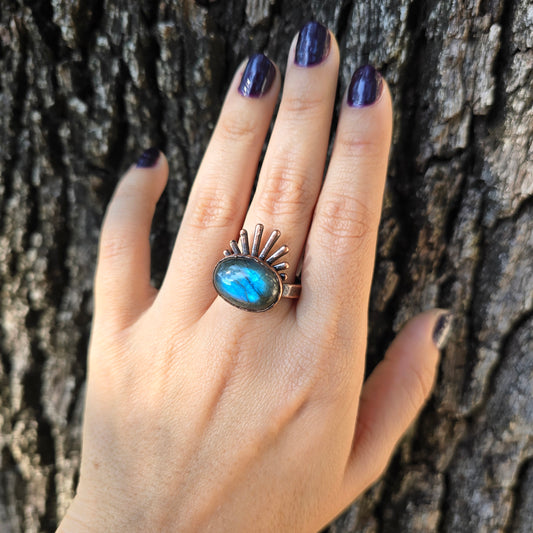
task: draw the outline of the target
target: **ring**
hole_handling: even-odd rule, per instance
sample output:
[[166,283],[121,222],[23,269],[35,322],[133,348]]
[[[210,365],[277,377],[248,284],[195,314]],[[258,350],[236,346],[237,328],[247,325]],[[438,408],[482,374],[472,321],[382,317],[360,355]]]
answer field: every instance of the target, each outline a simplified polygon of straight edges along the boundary
[[289,269],[289,264],[285,262],[273,264],[279,259],[289,252],[289,248],[285,244],[267,258],[269,253],[281,234],[279,230],[274,230],[259,254],[264,225],[258,223],[255,228],[251,251],[250,251],[247,231],[243,228],[240,232],[240,248],[236,240],[230,241],[230,248],[224,251],[224,258],[217,263],[213,272],[213,284],[218,294],[229,303],[240,309],[253,312],[261,312],[272,308],[282,297],[289,298],[298,298],[301,291],[301,284],[283,283],[287,277],[283,270]]

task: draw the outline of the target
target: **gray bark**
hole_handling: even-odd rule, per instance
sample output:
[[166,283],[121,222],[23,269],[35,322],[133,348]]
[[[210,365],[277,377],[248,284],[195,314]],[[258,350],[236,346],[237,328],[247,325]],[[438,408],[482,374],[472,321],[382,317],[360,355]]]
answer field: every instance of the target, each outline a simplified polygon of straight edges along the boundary
[[332,532],[529,532],[533,521],[533,148],[533,10],[528,0],[412,0],[326,1],[236,0],[224,2],[93,0],[3,0],[0,9],[0,322],[0,531],[53,531],[74,493],[78,472],[86,352],[92,309],[91,290],[100,222],[118,177],[150,144],[160,146],[169,156],[171,179],[157,212],[153,234],[154,281],[161,280],[190,187],[235,68],[250,52],[265,51],[283,70],[291,39],[302,24],[313,17],[328,25],[337,36],[342,54],[339,101],[355,67],[368,61],[377,66],[389,82],[395,101],[395,131],[370,313],[369,371],[378,361],[405,319],[433,305],[450,308],[456,313],[455,331],[442,360],[436,391],[419,420],[400,445],[384,477],[328,528]]

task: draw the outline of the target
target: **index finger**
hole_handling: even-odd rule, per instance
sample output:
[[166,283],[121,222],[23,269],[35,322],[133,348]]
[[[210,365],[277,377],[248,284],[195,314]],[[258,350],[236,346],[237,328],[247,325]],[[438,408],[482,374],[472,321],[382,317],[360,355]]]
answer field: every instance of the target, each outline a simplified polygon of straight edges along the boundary
[[297,309],[297,318],[300,325],[314,335],[324,335],[324,327],[334,327],[335,331],[328,330],[327,335],[350,340],[358,330],[366,343],[366,323],[378,228],[392,132],[392,105],[389,91],[380,74],[369,65],[357,70],[348,89],[341,112],[329,167],[316,207],[307,242],[302,271],[302,292]]

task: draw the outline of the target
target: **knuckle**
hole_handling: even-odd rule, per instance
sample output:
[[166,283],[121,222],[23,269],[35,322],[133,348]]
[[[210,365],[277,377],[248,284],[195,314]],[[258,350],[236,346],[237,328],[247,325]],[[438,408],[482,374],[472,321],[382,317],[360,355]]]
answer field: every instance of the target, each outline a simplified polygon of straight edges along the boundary
[[296,95],[285,95],[282,101],[282,105],[283,111],[295,116],[297,118],[304,117],[310,114],[314,115],[315,114],[321,113],[322,109],[325,104],[326,100],[323,96],[312,96],[308,94],[300,95],[294,94]]
[[319,232],[320,245],[324,247],[331,247],[334,242],[336,254],[348,253],[366,244],[373,234],[376,228],[377,215],[365,204],[354,196],[343,193],[330,193],[328,198],[322,203],[318,217],[320,221]]
[[235,202],[232,201],[228,194],[216,189],[202,188],[199,193],[198,196],[193,204],[189,223],[194,228],[200,230],[231,227],[235,219]]
[[301,171],[290,165],[275,169],[270,173],[266,180],[264,188],[261,192],[258,199],[258,206],[260,211],[273,215],[296,217],[300,217],[305,215],[306,209],[311,203],[311,197],[310,190],[305,186],[306,178]]
[[234,115],[230,114],[222,119],[219,125],[218,131],[221,137],[224,141],[233,143],[234,142],[249,144],[254,143],[258,137],[258,125],[252,118],[241,115]]
[[108,225],[102,232],[99,249],[99,256],[101,260],[107,263],[113,262],[124,257],[128,252],[130,247],[128,237],[121,232],[117,231],[113,231]]
[[380,146],[376,141],[368,139],[367,136],[359,132],[350,131],[341,133],[335,140],[335,150],[339,150],[344,157],[348,157],[351,161],[355,158],[359,158],[363,156],[367,158],[372,158],[373,156],[378,154]]

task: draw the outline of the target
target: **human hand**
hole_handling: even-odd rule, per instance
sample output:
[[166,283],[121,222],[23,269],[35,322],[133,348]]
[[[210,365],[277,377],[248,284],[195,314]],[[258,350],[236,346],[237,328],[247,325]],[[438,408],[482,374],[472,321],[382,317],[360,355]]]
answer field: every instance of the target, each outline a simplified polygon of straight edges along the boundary
[[[387,86],[370,66],[357,71],[343,101],[331,159],[323,182],[325,162],[338,75],[339,53],[335,39],[319,25],[309,24],[290,47],[283,96],[252,203],[248,203],[261,151],[280,89],[280,73],[264,56],[254,56],[235,76],[195,181],[163,285],[158,292],[150,285],[149,236],[155,205],[167,182],[168,168],[164,155],[150,150],[121,180],[108,209],[102,230],[95,286],[95,311],[91,339],[80,480],[76,496],[59,531],[317,531],[377,479],[386,467],[394,447],[425,402],[433,384],[441,344],[449,327],[449,315],[437,309],[418,316],[405,326],[367,381],[363,385],[368,303],[392,125],[391,99]],[[266,313],[246,313],[217,297],[211,281],[213,269],[229,241],[237,237],[242,226],[251,231],[260,221],[268,232],[277,227],[290,247],[288,281],[293,282],[295,267],[303,253],[301,297],[296,301],[283,299]]]

